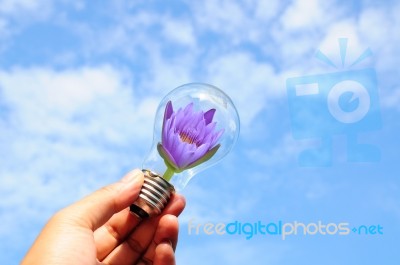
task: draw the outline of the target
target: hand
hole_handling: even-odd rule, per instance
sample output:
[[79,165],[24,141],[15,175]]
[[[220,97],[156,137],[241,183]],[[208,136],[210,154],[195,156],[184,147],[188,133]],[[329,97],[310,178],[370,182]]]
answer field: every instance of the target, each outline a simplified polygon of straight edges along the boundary
[[143,264],[166,265],[175,264],[174,252],[178,237],[178,224],[177,217],[183,210],[185,206],[185,198],[175,193],[161,215],[141,222],[136,216],[131,214],[128,207],[137,198],[144,180],[143,173],[139,170],[134,170],[126,175],[121,181],[103,188],[97,191],[78,202],[67,207],[54,215],[43,229],[21,264],[69,264],[83,265],[92,264]]

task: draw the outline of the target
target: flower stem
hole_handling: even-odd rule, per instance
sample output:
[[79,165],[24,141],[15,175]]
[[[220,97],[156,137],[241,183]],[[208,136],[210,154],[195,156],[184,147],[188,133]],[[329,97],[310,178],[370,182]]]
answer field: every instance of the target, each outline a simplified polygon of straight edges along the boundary
[[173,176],[175,172],[172,168],[167,166],[167,168],[163,175],[163,178],[168,181],[170,181],[171,177]]

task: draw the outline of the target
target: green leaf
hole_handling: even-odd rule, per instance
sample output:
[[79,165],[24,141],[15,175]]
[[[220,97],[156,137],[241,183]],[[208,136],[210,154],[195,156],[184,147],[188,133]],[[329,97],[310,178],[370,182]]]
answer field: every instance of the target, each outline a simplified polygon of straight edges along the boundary
[[167,167],[171,168],[176,172],[178,172],[179,169],[178,168],[173,161],[172,162],[169,156],[163,147],[161,143],[158,143],[157,148],[158,151],[160,155],[164,160],[165,164],[166,162]]
[[217,145],[211,149],[203,156],[185,168],[185,169],[189,169],[197,166],[207,161],[213,157],[218,150],[220,146],[220,144]]

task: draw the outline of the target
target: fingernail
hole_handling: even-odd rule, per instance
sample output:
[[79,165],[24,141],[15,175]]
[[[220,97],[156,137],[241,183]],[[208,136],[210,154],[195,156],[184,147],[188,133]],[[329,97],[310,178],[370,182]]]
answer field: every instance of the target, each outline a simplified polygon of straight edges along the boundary
[[139,177],[143,173],[140,170],[136,169],[134,170],[133,170],[126,174],[121,180],[121,182],[125,183],[129,183],[129,182],[133,181]]
[[163,239],[159,244],[159,245],[163,245],[163,244],[167,245],[172,248],[173,252],[175,252],[175,249],[172,244],[171,240],[167,239]]
[[131,199],[136,199],[136,197],[139,193],[143,184],[144,178],[144,177],[143,173],[139,170],[133,170],[123,177],[121,181],[121,187],[122,185],[121,192],[121,197],[124,194]]
[[160,243],[161,244],[167,244],[171,246],[172,246],[172,244],[171,240],[167,239],[163,239]]

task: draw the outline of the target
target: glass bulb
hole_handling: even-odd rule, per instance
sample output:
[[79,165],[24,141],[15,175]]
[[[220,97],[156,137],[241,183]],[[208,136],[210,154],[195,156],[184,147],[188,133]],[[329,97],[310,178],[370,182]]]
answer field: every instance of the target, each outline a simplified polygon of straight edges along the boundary
[[160,213],[167,202],[171,193],[175,190],[182,191],[193,176],[218,162],[229,153],[238,138],[240,126],[239,116],[233,102],[222,90],[209,84],[197,83],[191,83],[176,88],[166,95],[159,105],[156,113],[152,148],[143,163],[142,167],[145,174],[145,181],[139,199],[144,201],[134,203],[131,207],[131,211],[142,217],[152,216],[154,208],[156,208],[156,214]]

